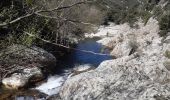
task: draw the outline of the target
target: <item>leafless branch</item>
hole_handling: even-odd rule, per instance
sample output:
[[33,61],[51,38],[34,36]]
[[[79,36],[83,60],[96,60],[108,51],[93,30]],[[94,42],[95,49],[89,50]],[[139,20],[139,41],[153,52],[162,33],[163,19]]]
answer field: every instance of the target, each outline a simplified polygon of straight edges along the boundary
[[32,16],[34,13],[30,13],[32,14],[28,14],[24,16],[19,17],[7,23],[5,22],[1,24],[0,23],[0,27],[7,26],[7,25],[15,23],[25,18]]
[[82,2],[77,2],[73,4],[66,6],[59,7],[59,6],[55,8],[46,10],[40,10],[36,13],[48,12],[59,11],[63,9],[66,9],[71,8],[75,6],[87,3],[86,1],[80,1]]
[[[87,2],[85,1],[80,1],[82,2],[77,2],[73,4],[66,6],[59,7],[61,6],[60,5],[57,7],[52,9],[44,10],[39,10],[29,14],[19,17],[9,22],[5,22],[0,24],[0,27],[3,27],[8,25],[11,24],[15,23],[25,18],[27,18],[35,14],[41,16],[43,15],[39,13],[45,12],[49,12],[58,11],[63,9],[67,9],[81,4],[85,4]],[[56,19],[56,18],[44,15],[43,16],[43,17],[52,18],[52,19]],[[63,1],[61,3],[65,1],[63,0]],[[70,21],[71,23],[71,20]]]
[[86,25],[97,26],[95,25],[94,24],[81,21],[76,20],[68,19],[61,17],[54,17],[46,15],[45,15],[35,12],[35,14],[40,16],[45,17],[51,19],[60,20],[69,22],[73,24],[79,23],[82,24]]
[[27,32],[24,33],[32,37],[34,37],[44,42],[48,43],[61,47],[68,49],[74,50],[87,53],[98,55],[105,56],[112,56],[110,54],[98,53],[91,51],[84,50],[73,48],[67,46],[61,45],[63,44],[54,43],[48,40],[46,40],[34,35]]

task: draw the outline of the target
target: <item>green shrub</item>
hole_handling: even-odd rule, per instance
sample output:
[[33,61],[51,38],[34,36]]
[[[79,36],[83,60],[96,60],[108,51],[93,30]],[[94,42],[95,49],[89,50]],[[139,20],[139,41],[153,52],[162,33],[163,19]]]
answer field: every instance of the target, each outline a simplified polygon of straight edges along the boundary
[[160,30],[166,30],[170,29],[170,12],[167,12],[163,14],[160,18],[159,22]]
[[159,26],[161,31],[159,33],[160,36],[166,36],[166,35],[170,30],[170,12],[166,12],[168,13],[165,13],[161,16],[160,17],[158,21],[159,21]]
[[170,51],[168,50],[166,50],[164,55],[166,55],[164,56],[170,59]]
[[153,15],[148,11],[142,11],[140,14],[141,17],[143,21],[144,25],[146,25],[146,24],[151,17]]
[[160,30],[158,34],[159,34],[160,37],[166,37],[166,36],[168,32],[167,30]]
[[155,6],[153,10],[153,17],[159,19],[160,19],[160,17],[163,13],[163,8],[162,10],[161,6]]

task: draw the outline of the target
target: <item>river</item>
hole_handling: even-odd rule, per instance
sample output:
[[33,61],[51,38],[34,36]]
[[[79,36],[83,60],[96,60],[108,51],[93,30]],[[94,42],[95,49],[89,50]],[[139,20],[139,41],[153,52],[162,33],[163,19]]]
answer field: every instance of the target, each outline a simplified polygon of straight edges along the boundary
[[[15,99],[16,100],[36,100],[37,98],[37,97],[41,100],[45,100],[46,96],[48,96],[53,95],[58,93],[61,86],[68,77],[71,72],[71,70],[75,67],[84,66],[82,67],[90,66],[97,67],[102,61],[112,59],[112,57],[107,55],[98,55],[96,54],[79,51],[80,50],[93,51],[91,52],[100,53],[109,54],[109,50],[105,49],[104,48],[102,45],[96,42],[99,39],[95,38],[91,39],[92,38],[88,38],[86,39],[81,41],[77,44],[75,48],[79,50],[72,50],[71,53],[68,54],[59,59],[58,60],[57,64],[56,74],[48,77],[47,81],[33,88],[26,90],[24,90],[20,93],[18,93],[18,91],[8,91],[10,90],[5,91],[5,92],[1,90],[0,93],[6,96],[10,96],[11,94],[10,93],[14,93],[15,92],[17,94],[13,95],[12,95]],[[0,96],[2,96],[1,94]],[[40,92],[42,93],[39,93]],[[35,95],[36,94],[38,95]]]

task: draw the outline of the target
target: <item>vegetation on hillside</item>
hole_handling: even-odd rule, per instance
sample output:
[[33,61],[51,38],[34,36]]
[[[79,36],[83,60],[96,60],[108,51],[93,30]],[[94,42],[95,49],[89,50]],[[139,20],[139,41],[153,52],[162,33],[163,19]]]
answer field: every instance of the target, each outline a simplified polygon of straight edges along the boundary
[[[0,48],[3,48],[9,45],[19,43],[17,44],[32,45],[41,45],[45,43],[50,41],[50,42],[64,45],[68,46],[71,41],[72,43],[72,37],[79,36],[79,37],[83,36],[79,33],[85,33],[83,32],[91,31],[91,27],[95,25],[106,24],[110,21],[114,22],[117,24],[121,24],[127,22],[133,27],[135,22],[139,19],[142,19],[145,24],[146,24],[149,18],[152,17],[156,18],[159,22],[161,32],[159,32],[160,36],[165,36],[170,30],[170,1],[168,0],[156,0],[37,0],[1,0],[0,5]],[[49,41],[42,41],[47,40]]]
[[145,24],[146,24],[149,19],[150,18],[152,17],[157,18],[157,19],[159,22],[161,33],[160,31],[160,36],[166,35],[169,31],[170,25],[169,27],[170,21],[170,1],[168,0],[98,0],[98,2],[102,8],[106,10],[108,12],[107,15],[106,22],[108,21],[112,21],[116,23],[117,24],[121,24],[127,22],[133,27],[135,22],[139,19],[142,19]]
[[58,44],[66,45],[68,46],[70,41],[71,42],[72,42],[71,37],[76,36],[81,36],[80,32],[81,33],[91,29],[89,28],[94,24],[99,26],[102,21],[102,20],[104,13],[101,12],[100,9],[90,4],[90,2],[83,0],[29,0],[2,0],[0,3],[0,48],[6,47],[8,45],[14,44],[19,43],[17,44],[32,45],[42,45],[42,43],[50,42]]

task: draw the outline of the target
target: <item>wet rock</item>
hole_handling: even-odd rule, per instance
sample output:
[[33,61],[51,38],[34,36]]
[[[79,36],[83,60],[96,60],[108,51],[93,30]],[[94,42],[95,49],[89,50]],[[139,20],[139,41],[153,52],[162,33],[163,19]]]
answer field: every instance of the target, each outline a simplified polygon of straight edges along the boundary
[[20,91],[17,90],[13,91],[7,90],[2,93],[0,93],[0,100],[46,100],[47,95],[36,90],[18,90]]
[[54,95],[47,97],[47,100],[62,100],[59,95],[60,94],[55,94],[57,95]]

